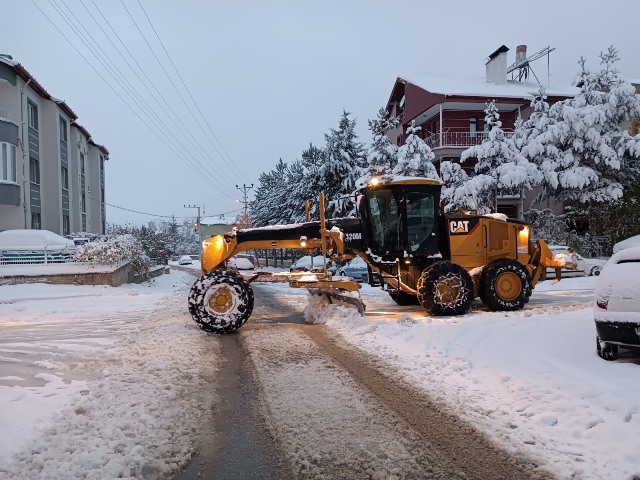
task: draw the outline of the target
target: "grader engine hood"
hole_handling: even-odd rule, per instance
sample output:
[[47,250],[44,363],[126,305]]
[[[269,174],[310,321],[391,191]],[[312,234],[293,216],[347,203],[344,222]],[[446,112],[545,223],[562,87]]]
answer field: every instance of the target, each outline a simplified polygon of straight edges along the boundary
[[[239,230],[235,235],[229,234],[215,236],[203,242],[202,261],[202,272],[208,272],[216,268],[221,264],[242,251],[257,249],[294,249],[319,248],[319,240],[321,236],[320,222],[314,222],[254,228]],[[327,229],[331,230],[336,226],[342,233],[345,249],[358,249],[361,244],[361,233],[360,220],[356,218],[341,218],[327,221]]]

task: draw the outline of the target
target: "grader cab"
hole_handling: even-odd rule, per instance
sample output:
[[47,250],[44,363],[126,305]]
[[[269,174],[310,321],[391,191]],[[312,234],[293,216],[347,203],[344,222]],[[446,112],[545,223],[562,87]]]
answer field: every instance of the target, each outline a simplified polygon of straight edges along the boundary
[[[522,309],[528,301],[532,290],[548,267],[561,267],[543,241],[531,242],[528,223],[498,215],[457,214],[445,215],[439,211],[441,185],[439,181],[420,178],[404,178],[379,181],[375,179],[356,193],[358,215],[352,218],[324,219],[324,195],[320,199],[320,220],[297,224],[245,229],[211,238],[203,243],[202,260],[202,276],[194,283],[189,296],[189,310],[193,318],[204,330],[219,333],[229,333],[243,325],[252,313],[254,299],[251,283],[264,280],[266,276],[259,274],[246,278],[226,266],[228,260],[239,252],[255,249],[281,249],[320,250],[328,260],[336,262],[359,256],[367,263],[371,282],[375,276],[395,302],[401,305],[420,304],[430,315],[459,315],[468,312],[474,298],[479,297],[489,310],[501,311]],[[334,298],[338,297],[363,309],[359,296],[360,285],[351,279],[332,276],[323,266],[315,273],[268,275],[268,280],[287,281],[291,287],[302,288]]]

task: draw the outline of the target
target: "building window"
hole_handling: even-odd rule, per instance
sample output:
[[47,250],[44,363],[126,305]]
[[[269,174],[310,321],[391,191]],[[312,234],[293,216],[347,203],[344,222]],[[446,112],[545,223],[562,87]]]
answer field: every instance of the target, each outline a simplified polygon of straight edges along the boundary
[[472,138],[476,138],[477,130],[477,118],[473,117],[472,116],[469,120],[469,125],[470,137]]
[[62,141],[67,142],[68,138],[67,129],[67,124],[66,120],[62,117],[59,117],[60,129],[60,138]]
[[33,158],[30,158],[30,179],[31,183],[38,184],[40,184],[40,180],[39,161]]
[[68,215],[63,215],[63,235],[69,235],[70,233],[70,220]]
[[16,182],[16,149],[15,145],[8,143],[0,143],[0,180],[3,181]]
[[31,216],[31,228],[34,229],[41,229],[41,222],[40,213],[32,213]]
[[86,212],[86,196],[84,192],[83,192],[81,196],[81,211],[84,215]]
[[65,167],[61,167],[61,179],[62,189],[64,190],[68,190],[68,169]]
[[84,175],[85,173],[85,158],[83,153],[81,153],[80,156],[80,171],[81,175]]
[[38,107],[32,102],[29,99],[27,103],[28,121],[28,126],[34,130],[38,130]]

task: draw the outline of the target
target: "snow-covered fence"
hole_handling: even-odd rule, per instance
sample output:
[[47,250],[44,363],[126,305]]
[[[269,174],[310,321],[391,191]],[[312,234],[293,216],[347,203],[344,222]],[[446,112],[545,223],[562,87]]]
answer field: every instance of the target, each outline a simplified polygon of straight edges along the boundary
[[21,250],[13,249],[0,251],[0,265],[42,265],[68,263],[79,263],[72,252],[58,249],[54,250],[49,250],[45,244],[43,250]]

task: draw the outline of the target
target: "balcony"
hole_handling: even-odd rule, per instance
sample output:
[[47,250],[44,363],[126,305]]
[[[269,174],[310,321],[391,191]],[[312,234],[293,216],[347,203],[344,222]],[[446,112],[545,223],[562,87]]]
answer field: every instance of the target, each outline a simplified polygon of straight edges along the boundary
[[12,111],[8,109],[1,107],[0,108],[0,120],[8,121],[9,122],[13,123],[18,126],[19,126],[18,119],[17,115]]
[[[440,133],[439,132],[428,134],[425,141],[431,149],[446,148],[458,148],[465,149],[472,146],[481,144],[484,140],[488,138],[488,132],[478,132],[472,133],[468,131],[448,131]],[[513,134],[513,132],[504,132],[506,137]]]

